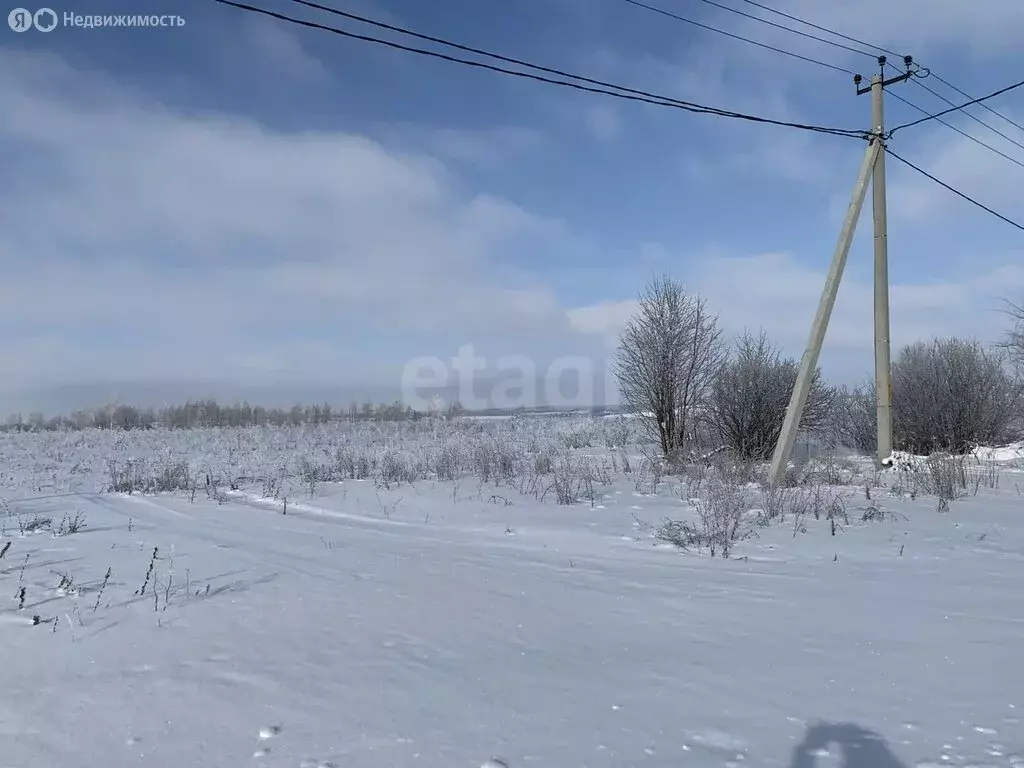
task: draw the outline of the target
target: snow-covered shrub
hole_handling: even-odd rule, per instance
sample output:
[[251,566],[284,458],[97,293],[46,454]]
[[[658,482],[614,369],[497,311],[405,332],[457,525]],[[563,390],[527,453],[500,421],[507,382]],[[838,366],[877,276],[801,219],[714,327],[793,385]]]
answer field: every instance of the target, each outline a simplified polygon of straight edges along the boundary
[[[797,361],[783,358],[778,347],[763,333],[758,335],[744,334],[738,339],[734,350],[719,372],[712,387],[711,400],[711,420],[717,436],[736,455],[748,460],[764,460],[770,457],[779,438],[799,368]],[[801,421],[801,428],[810,432],[822,430],[832,413],[835,391],[824,383],[820,371],[816,369]]]
[[1022,401],[1021,383],[1013,377],[1001,352],[988,350],[976,339],[936,338],[929,342],[918,342],[902,349],[893,364],[893,423],[895,447],[921,456],[937,452],[966,453],[978,445],[999,445],[1012,440]]

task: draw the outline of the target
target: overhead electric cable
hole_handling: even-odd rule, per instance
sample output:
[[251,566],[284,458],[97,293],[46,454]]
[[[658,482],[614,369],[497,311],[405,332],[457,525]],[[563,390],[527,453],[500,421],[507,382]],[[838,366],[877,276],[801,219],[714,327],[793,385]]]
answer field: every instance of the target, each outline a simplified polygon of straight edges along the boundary
[[[771,21],[762,17],[725,5],[714,0],[700,0],[706,4],[781,30],[854,53],[874,58],[877,54],[847,45],[816,35],[798,30],[786,25]],[[834,35],[837,33],[829,32]]]
[[[363,17],[355,17],[360,21],[411,36],[542,72],[551,73],[571,80],[561,80],[532,73],[519,71],[484,62],[460,58],[437,51],[409,46],[393,41],[360,34],[323,24],[296,18],[274,11],[231,0],[213,0],[217,3],[266,16],[297,25],[329,32],[348,38],[376,44],[390,48],[512,76],[627,100],[674,108],[698,114],[708,114],[729,118],[851,138],[868,138],[869,132],[857,129],[844,129],[779,120],[709,106],[660,95],[565,72],[433,37]],[[354,15],[302,0],[292,1],[348,17]]]
[[[897,57],[903,56],[888,48],[847,35],[825,26],[814,23],[795,15],[784,12],[754,0],[741,0],[749,5],[831,35],[855,44],[873,49],[881,53]],[[979,101],[976,105],[999,117],[1018,130],[1024,132],[1024,125],[1014,121],[989,105]],[[740,11],[723,6],[711,0],[702,1],[756,19],[760,19],[763,23],[785,29],[797,34],[804,34],[799,31],[750,14],[744,14]],[[974,100],[971,95],[962,89],[929,70],[929,75],[967,99]],[[822,41],[849,50],[855,50],[844,45],[823,39]]]
[[[965,110],[964,115],[981,125],[1015,146],[1024,149],[1024,143],[1020,142],[969,112]],[[956,103],[922,82],[922,78],[916,76],[910,79],[915,84],[951,106],[956,107]],[[899,99],[923,114],[930,115],[928,111],[904,99]],[[940,119],[937,121],[964,135],[968,135]],[[999,152],[983,142],[978,142],[995,152]],[[890,68],[897,71],[899,70],[890,64]],[[972,140],[975,137],[969,136]],[[967,98],[972,98],[967,94]]]
[[[986,128],[1007,141],[1024,150],[1024,143],[1020,142],[969,112],[964,111],[965,115],[972,120]],[[936,91],[920,81],[921,80],[912,77],[912,82],[924,89],[950,106],[956,106],[956,103]]]
[[897,57],[901,57],[904,54],[899,54],[891,50],[858,39],[844,34],[823,26],[813,23],[794,15],[789,14],[758,2],[754,0],[742,0],[750,5],[802,24],[807,26],[859,45],[874,49],[879,52]]
[[764,43],[714,27],[695,20],[637,0],[623,0],[627,3],[696,27],[723,35],[733,39],[816,65],[851,75],[855,74],[852,70],[800,54],[775,46]]
[[[1024,162],[996,148],[948,122],[940,118],[934,118],[939,123],[950,129],[974,143],[990,151],[1019,166],[1024,167]],[[934,117],[925,109],[892,91],[887,91],[888,95],[894,98],[930,118]]]
[[[1018,130],[1024,133],[1024,126],[1007,117],[1002,113],[993,108],[987,104],[981,103],[979,106],[1004,120]],[[931,76],[937,80],[966,98],[971,99],[971,95],[936,74],[932,73]]]
[[888,133],[889,136],[893,135],[895,132],[904,128],[911,127],[936,119],[948,114],[959,111],[976,104],[980,104],[993,98],[1019,88],[1024,87],[1024,81],[1021,81],[1005,87],[981,97],[959,105],[955,105],[950,108],[909,123],[903,124],[891,129]]
[[[714,0],[700,0],[708,5],[725,10],[755,21],[855,53],[876,58],[875,54],[798,30],[728,6]],[[722,31],[638,0],[622,0],[625,2],[672,18],[716,31]],[[1024,163],[961,130],[940,118],[939,122],[972,141],[1023,167]],[[1006,140],[1024,149],[1024,145],[970,113],[964,112],[967,116]],[[956,103],[946,98],[918,80],[914,79],[915,83],[941,99],[951,106],[957,107]],[[895,98],[922,112],[926,116],[933,117],[931,113],[890,91]],[[820,29],[831,34],[853,40],[859,44],[882,50],[886,50],[851,38],[824,27]],[[809,22],[780,12],[788,18],[816,27]],[[788,55],[794,55],[800,58],[806,58],[788,51],[771,47],[772,50],[777,50]],[[836,68],[829,64],[811,59],[811,61],[832,68]],[[773,10],[759,3],[752,4],[767,10]],[[747,38],[735,36],[739,39],[750,42]],[[849,70],[841,69],[852,74]]]
[[885,149],[887,154],[922,175],[973,205],[1018,229],[1024,232],[1024,224],[1019,223],[999,213],[993,209],[983,204],[966,194],[960,191],[897,154],[887,147]]

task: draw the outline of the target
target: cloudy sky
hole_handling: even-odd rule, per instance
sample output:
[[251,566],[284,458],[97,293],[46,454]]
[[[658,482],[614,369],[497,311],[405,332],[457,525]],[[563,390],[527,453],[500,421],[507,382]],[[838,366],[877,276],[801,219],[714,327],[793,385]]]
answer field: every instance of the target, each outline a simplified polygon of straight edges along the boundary
[[[860,141],[698,115],[544,85],[407,54],[200,0],[97,1],[53,8],[59,13],[173,13],[187,20],[181,29],[59,28],[50,33],[0,31],[0,360],[0,409],[85,405],[52,393],[139,399],[147,386],[166,399],[263,391],[291,400],[311,391],[393,398],[411,361],[426,355],[449,361],[468,345],[494,369],[510,354],[530,359],[541,379],[557,359],[581,355],[600,367],[642,286],[654,272],[668,272],[708,299],[728,334],[762,326],[793,356],[801,352],[864,146]],[[760,49],[616,0],[435,0],[324,0],[327,4],[526,60],[695,102],[786,120],[850,128],[868,128],[870,105],[842,72]],[[889,221],[894,345],[939,333],[997,338],[1003,329],[1000,300],[1024,298],[1024,234],[889,160]],[[873,44],[911,53],[934,73],[976,97],[1011,83],[1024,71],[1021,0],[863,0],[857,4],[767,0],[766,4]],[[1009,217],[1024,221],[1023,168],[934,121],[897,133],[892,149]],[[852,382],[871,370],[871,235],[867,214],[851,254],[821,364],[833,379]],[[649,0],[652,5],[867,76],[877,66],[871,58],[805,39],[695,0]],[[280,0],[252,0],[285,14],[392,39],[398,36]],[[1024,163],[1024,150],[964,115],[949,115],[950,124]],[[914,81],[892,91],[931,112],[947,106]],[[1024,88],[989,102],[1003,114],[1024,124]],[[1021,145],[1024,133],[990,111],[971,112]],[[890,126],[918,118],[920,113],[890,97],[886,110]],[[742,0],[719,3],[793,25]],[[964,98],[933,77],[923,82],[959,104]]]

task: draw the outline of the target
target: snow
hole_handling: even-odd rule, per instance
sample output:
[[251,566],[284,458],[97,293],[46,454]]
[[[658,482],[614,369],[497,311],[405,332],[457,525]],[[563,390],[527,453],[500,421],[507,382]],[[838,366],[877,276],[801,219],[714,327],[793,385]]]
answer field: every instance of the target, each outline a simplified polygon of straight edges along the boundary
[[1007,462],[1024,460],[1024,443],[1018,442],[1006,446],[998,447],[980,447],[974,451],[974,456],[981,461],[986,461]]
[[[3,765],[206,766],[437,766],[590,768],[738,766],[921,768],[928,766],[1024,767],[1024,612],[1024,509],[1018,453],[989,451],[986,478],[939,513],[935,499],[884,473],[834,489],[847,514],[839,523],[807,514],[752,527],[727,559],[668,546],[653,536],[663,517],[695,519],[692,499],[708,491],[691,477],[657,476],[644,462],[635,432],[622,447],[621,425],[602,420],[521,420],[405,426],[0,435],[3,537],[0,564],[0,733],[4,740]],[[566,506],[524,480],[481,480],[483,448],[524,458],[548,453],[600,477],[595,491]],[[184,460],[198,492],[112,493],[105,490],[130,457],[139,483]],[[308,483],[301,467],[339,456],[375,455],[373,477]],[[447,450],[461,467],[457,482],[430,477]],[[398,461],[419,479],[382,482],[382,467]],[[863,521],[868,508],[882,510],[884,520]]]

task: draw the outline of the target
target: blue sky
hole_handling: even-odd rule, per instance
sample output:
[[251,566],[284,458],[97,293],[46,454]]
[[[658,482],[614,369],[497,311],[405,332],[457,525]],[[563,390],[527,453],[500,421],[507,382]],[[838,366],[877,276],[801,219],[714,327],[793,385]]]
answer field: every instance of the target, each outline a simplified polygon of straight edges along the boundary
[[[392,398],[411,360],[426,355],[449,360],[468,344],[497,368],[502,355],[526,355],[542,374],[560,356],[584,356],[602,365],[639,289],[654,271],[667,271],[706,298],[728,334],[762,326],[791,354],[800,355],[862,151],[861,142],[697,115],[556,88],[405,54],[201,1],[93,2],[53,8],[60,14],[176,13],[187,21],[181,29],[58,29],[51,33],[0,31],[0,117],[0,352],[8,368],[0,388],[11,409],[54,404],[53,388],[88,385],[107,397],[156,387],[184,398],[212,392],[225,396],[259,387],[293,399],[310,389]],[[855,96],[849,76],[714,35],[616,0],[527,0],[511,3],[334,0],[327,4],[524,59],[696,102],[782,119],[850,128],[868,127],[869,99]],[[997,338],[1004,324],[999,300],[1024,295],[1024,235],[889,161],[893,343],[941,333]],[[986,0],[983,8],[950,0],[866,0],[858,5],[776,0],[768,4],[867,41],[907,52],[975,97],[1010,83],[1022,69],[1024,24],[1018,0]],[[1024,218],[1019,188],[1024,170],[934,122],[896,134],[893,149],[1012,218]],[[871,369],[870,216],[863,217],[821,363],[831,378],[852,382]],[[661,8],[870,75],[872,60],[787,34],[703,3],[657,0]],[[311,20],[385,36],[351,22],[279,0],[254,3]],[[1024,151],[963,116],[949,116],[951,123],[1024,162]],[[1024,119],[1024,88],[991,103],[1019,123]],[[897,93],[934,112],[946,106],[914,83]],[[918,116],[891,97],[886,109],[890,126]],[[980,109],[976,115],[1024,144],[1024,134]],[[933,79],[929,83],[954,101],[962,98]],[[722,3],[761,13],[740,0]]]

